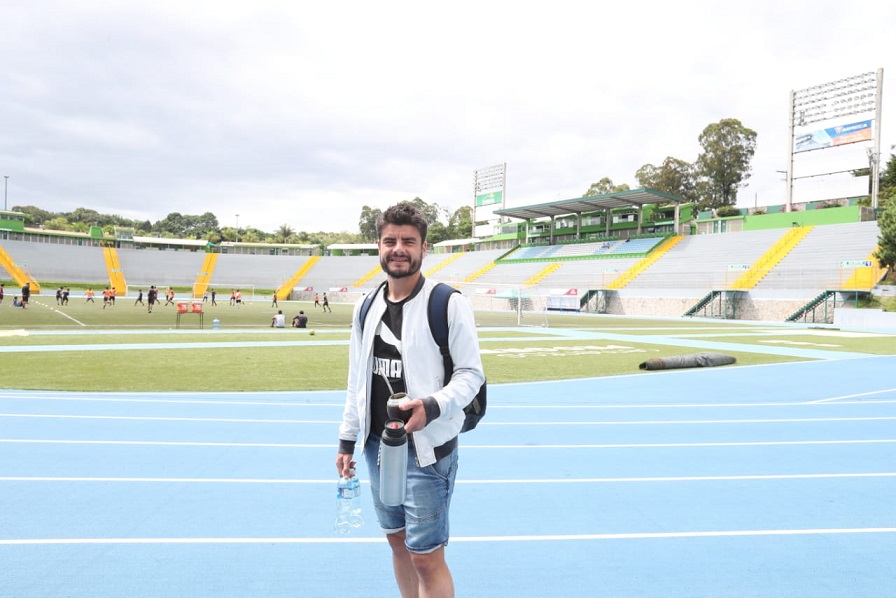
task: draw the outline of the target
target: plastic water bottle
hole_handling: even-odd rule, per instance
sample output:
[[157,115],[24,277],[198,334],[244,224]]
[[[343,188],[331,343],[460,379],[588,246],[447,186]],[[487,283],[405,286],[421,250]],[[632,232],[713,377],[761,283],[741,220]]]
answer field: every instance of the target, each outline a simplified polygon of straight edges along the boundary
[[349,480],[353,495],[351,501],[349,519],[350,524],[354,528],[358,528],[362,526],[364,522],[361,512],[361,487],[359,478],[357,475],[353,475]]
[[386,422],[380,444],[379,464],[380,474],[380,499],[386,506],[397,506],[403,504],[406,497],[408,457],[407,437],[403,422],[398,419],[391,419]]
[[355,478],[340,477],[337,488],[337,514],[334,526],[335,533],[344,534],[349,533],[352,529],[351,517],[352,511],[354,490],[351,480]]

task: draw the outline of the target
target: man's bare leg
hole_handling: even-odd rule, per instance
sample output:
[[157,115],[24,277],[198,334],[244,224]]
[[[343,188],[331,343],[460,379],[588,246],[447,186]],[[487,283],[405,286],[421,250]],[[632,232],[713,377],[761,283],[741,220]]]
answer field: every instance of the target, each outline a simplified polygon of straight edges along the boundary
[[411,555],[407,550],[405,543],[405,539],[406,535],[404,530],[393,534],[387,534],[387,538],[393,553],[393,563],[394,573],[402,598],[418,598],[418,589],[420,585],[420,581],[411,559]]
[[419,598],[454,598],[454,588],[452,576],[445,560],[445,550],[444,546],[428,554],[421,554],[411,553],[410,557],[420,582]]

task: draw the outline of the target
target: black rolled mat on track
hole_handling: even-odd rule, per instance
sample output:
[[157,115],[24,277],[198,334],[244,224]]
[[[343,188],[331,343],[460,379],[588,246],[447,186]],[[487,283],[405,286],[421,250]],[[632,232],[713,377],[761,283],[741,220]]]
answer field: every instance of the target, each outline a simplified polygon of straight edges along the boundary
[[644,370],[656,370],[701,367],[711,367],[732,364],[736,362],[736,358],[727,354],[703,352],[703,353],[692,354],[668,357],[651,358],[639,365],[639,369]]

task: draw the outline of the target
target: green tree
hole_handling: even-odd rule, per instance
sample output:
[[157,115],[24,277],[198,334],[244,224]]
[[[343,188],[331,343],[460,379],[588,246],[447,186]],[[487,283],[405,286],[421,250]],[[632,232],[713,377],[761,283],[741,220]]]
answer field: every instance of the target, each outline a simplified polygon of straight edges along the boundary
[[363,205],[359,219],[359,230],[361,238],[367,242],[374,242],[378,240],[376,228],[376,223],[379,217],[382,213],[382,210],[365,205]]
[[670,156],[665,159],[661,166],[657,167],[651,164],[645,164],[634,174],[639,186],[679,196],[688,201],[695,201],[697,197],[697,183],[694,165],[685,161]]
[[108,219],[108,216],[104,216],[98,213],[96,210],[79,207],[72,212],[69,217],[69,221],[73,223],[84,223],[88,225],[105,224]]
[[67,231],[72,229],[67,219],[61,216],[57,216],[57,217],[44,221],[43,225],[46,229],[62,231]]
[[629,186],[626,184],[615,185],[609,177],[604,177],[597,182],[593,183],[583,195],[583,197],[608,194],[623,191],[630,190]]
[[892,271],[896,270],[896,201],[889,201],[884,209],[880,214],[878,218],[878,224],[880,231],[878,242],[878,248],[875,255],[881,267],[887,267]]
[[702,194],[699,200],[700,208],[713,208],[736,205],[737,191],[751,176],[751,161],[755,153],[757,133],[746,127],[738,119],[728,118],[709,125],[704,129],[698,139],[703,151],[698,157],[695,165],[697,174],[702,180]]
[[412,201],[408,202],[416,207],[422,213],[430,228],[437,224],[441,223],[443,219],[447,220],[448,215],[447,211],[436,203],[430,204],[427,203],[419,197],[415,197]]
[[182,214],[175,212],[169,214],[162,220],[155,222],[152,228],[152,232],[158,233],[164,236],[170,235],[176,238],[185,238],[188,225]]
[[427,238],[427,243],[431,246],[437,243],[447,240],[451,238],[448,227],[443,223],[437,220],[436,222],[430,223],[428,227]]
[[207,212],[195,217],[193,221],[193,229],[190,231],[193,236],[198,239],[207,239],[211,235],[219,230],[219,222],[214,213]]
[[[886,166],[879,171],[879,207],[883,207],[886,201],[891,197],[896,194],[896,155],[891,154],[890,158]],[[870,177],[871,171],[871,167],[866,167],[850,171],[853,177],[869,177],[868,186],[868,198],[859,201],[859,205],[870,206],[871,202],[871,198],[872,182]]]
[[285,244],[290,242],[293,237],[295,233],[293,229],[287,224],[282,224],[279,228],[274,235],[274,242],[276,243]]
[[13,206],[11,210],[25,214],[24,221],[25,225],[29,227],[39,227],[46,221],[56,217],[57,215],[34,206]]
[[449,219],[448,224],[448,231],[450,238],[457,239],[465,239],[473,237],[473,211],[472,207],[467,205],[456,209]]

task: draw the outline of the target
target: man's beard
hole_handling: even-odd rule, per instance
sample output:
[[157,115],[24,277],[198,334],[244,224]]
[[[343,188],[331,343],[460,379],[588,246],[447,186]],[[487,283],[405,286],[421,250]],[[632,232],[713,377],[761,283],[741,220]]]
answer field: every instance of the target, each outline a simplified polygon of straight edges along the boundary
[[419,272],[422,265],[422,260],[416,260],[409,256],[407,263],[408,267],[407,270],[396,271],[391,269],[386,258],[380,258],[381,267],[390,277],[398,279],[411,276]]

